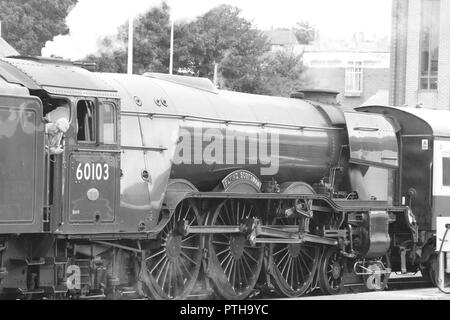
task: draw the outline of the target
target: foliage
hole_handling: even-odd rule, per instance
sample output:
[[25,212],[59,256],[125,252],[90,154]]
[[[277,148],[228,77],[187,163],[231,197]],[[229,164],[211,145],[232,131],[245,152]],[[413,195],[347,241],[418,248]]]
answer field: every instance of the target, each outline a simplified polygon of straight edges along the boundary
[[37,56],[41,55],[41,50],[47,41],[52,40],[54,36],[67,34],[69,30],[66,24],[65,19],[78,0],[0,0],[0,19],[2,22],[2,37],[23,55],[28,55]]
[[235,91],[259,94],[279,96],[284,96],[288,97],[294,91],[304,86],[307,80],[304,76],[304,67],[302,61],[302,56],[288,51],[281,51],[273,53],[269,52],[261,56],[228,56],[224,59],[221,70],[222,78],[222,86],[227,89]]
[[226,55],[235,54],[239,56],[261,54],[265,51],[266,47],[265,39],[261,32],[254,28],[250,22],[239,16],[242,11],[238,8],[227,5],[220,5],[201,16],[187,26],[190,37],[187,42],[187,46],[189,54],[190,66],[194,74],[203,77],[213,78],[214,70],[214,65],[221,62]]
[[312,26],[311,26],[309,22],[305,21],[300,21],[302,22],[298,22],[296,26],[293,30],[296,36],[299,43],[305,45],[307,45],[314,41],[316,37],[316,29]]
[[[133,72],[137,74],[141,74],[147,71],[168,73],[169,63],[170,37],[170,7],[164,2],[159,6],[153,8],[136,18],[134,22]],[[117,36],[107,37],[100,41],[98,52],[85,58],[88,62],[96,62],[98,71],[105,72],[117,72],[121,73],[126,72],[127,68],[128,34],[128,22],[119,27]]]
[[[265,35],[248,21],[240,16],[240,9],[227,5],[221,5],[190,22],[179,22],[175,25],[174,34],[174,73],[185,74],[213,79],[215,63],[219,65],[219,84],[221,88],[242,92],[288,96],[294,88],[302,85],[304,81],[302,77],[303,69],[301,56],[286,52],[270,53],[270,46]],[[170,35],[170,9],[165,2],[136,18],[134,25],[135,29],[134,38],[134,73],[141,74],[147,71],[167,73],[169,65]],[[119,28],[117,37],[103,39],[97,54],[87,57],[87,61],[96,62],[99,71],[106,72],[126,72],[127,57],[128,25],[126,24]]]
[[289,51],[281,51],[270,54],[265,57],[263,64],[262,80],[263,86],[262,94],[284,96],[288,97],[292,93],[298,89],[305,87],[307,80],[304,75],[305,68],[302,60],[302,56]]

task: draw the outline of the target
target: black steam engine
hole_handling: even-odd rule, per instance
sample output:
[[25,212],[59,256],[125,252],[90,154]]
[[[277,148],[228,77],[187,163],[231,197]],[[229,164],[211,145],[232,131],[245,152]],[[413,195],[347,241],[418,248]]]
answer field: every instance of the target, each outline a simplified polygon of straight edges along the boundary
[[[345,283],[364,283],[371,290],[385,289],[391,272],[413,273],[420,271],[434,280],[436,271],[434,240],[435,217],[448,215],[445,210],[450,188],[450,153],[449,132],[444,125],[450,117],[449,112],[376,106],[345,111],[335,100],[336,93],[310,90],[296,93],[290,98],[268,97],[217,90],[209,80],[159,74],[130,75],[93,73],[63,61],[17,57],[0,59],[0,206],[1,292],[4,297],[60,297],[87,298],[144,296],[159,299],[179,299],[213,295],[228,299],[244,299],[257,289],[277,291],[282,296],[294,297],[318,289],[329,295],[341,292]],[[60,153],[50,153],[49,114],[57,110],[68,120]]]

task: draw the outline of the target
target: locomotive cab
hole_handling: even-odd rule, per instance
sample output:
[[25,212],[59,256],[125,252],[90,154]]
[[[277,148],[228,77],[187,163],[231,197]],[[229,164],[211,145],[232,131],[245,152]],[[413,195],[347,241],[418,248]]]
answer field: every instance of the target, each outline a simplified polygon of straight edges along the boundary
[[116,222],[117,194],[120,173],[119,164],[119,155],[117,117],[118,102],[114,100],[82,97],[74,101],[72,129],[67,135],[66,144],[64,154],[66,161],[65,172],[66,190],[65,200],[60,228],[56,228],[56,232],[89,232],[89,229],[102,225],[111,232],[115,229],[112,225],[105,227]]
[[0,60],[0,74],[10,84],[14,84],[23,88],[41,102],[40,117],[42,131],[46,131],[48,124],[56,123],[63,117],[69,126],[65,129],[56,152],[52,152],[50,145],[53,138],[51,133],[46,133],[45,146],[42,150],[48,150],[42,156],[43,168],[35,171],[45,172],[45,188],[37,188],[45,192],[44,201],[41,205],[42,211],[42,231],[63,234],[83,234],[95,232],[110,233],[118,230],[116,214],[120,176],[120,155],[118,125],[120,101],[116,92],[88,71],[75,66],[69,62],[50,59],[22,57],[4,59]]

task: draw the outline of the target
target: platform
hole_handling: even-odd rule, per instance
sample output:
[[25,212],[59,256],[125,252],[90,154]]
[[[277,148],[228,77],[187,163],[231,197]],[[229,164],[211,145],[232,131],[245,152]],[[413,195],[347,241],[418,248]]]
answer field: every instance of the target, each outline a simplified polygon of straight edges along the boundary
[[[330,296],[326,296],[304,297],[298,299],[307,300],[450,300],[450,294],[446,294],[441,292],[436,288],[422,288],[420,289],[410,289],[390,291],[367,292],[361,293],[351,293],[340,295]],[[447,291],[450,291],[450,288],[446,288]]]

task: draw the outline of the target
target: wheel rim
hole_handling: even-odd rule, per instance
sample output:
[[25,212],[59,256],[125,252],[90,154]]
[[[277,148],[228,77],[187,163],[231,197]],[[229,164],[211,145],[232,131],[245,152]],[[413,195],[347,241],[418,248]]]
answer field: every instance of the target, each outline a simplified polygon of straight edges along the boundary
[[180,231],[185,222],[191,225],[201,225],[201,218],[198,210],[194,202],[190,200],[183,200],[177,207],[171,219],[162,231],[161,247],[150,251],[145,260],[146,272],[148,278],[145,282],[153,298],[158,299],[185,299],[193,289],[197,281],[201,263],[203,244],[202,236],[198,234],[183,235]]
[[[312,282],[318,266],[320,253],[319,247],[306,244],[271,244],[269,254],[269,269],[274,280],[275,288],[279,293],[289,297],[297,297],[302,295],[309,289]],[[277,224],[298,226],[298,218],[293,219],[277,219]]]
[[[209,258],[209,273],[218,294],[227,299],[244,299],[251,293],[258,279],[263,260],[263,245],[251,246],[246,237],[242,234],[213,234],[208,238]],[[248,201],[242,200],[228,199],[221,203],[217,208],[211,222],[212,225],[218,225],[237,226],[242,219],[248,219],[254,217],[254,209]]]
[[323,260],[321,264],[319,275],[320,288],[324,294],[337,294],[341,292],[343,288],[344,283],[343,282],[344,269],[343,260],[335,249],[331,249],[326,252]]

